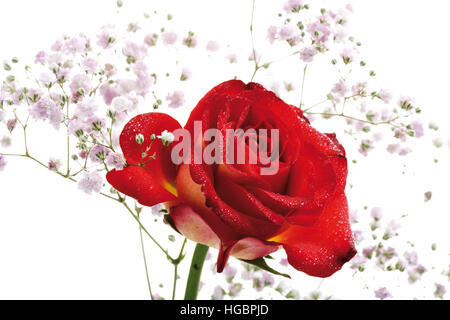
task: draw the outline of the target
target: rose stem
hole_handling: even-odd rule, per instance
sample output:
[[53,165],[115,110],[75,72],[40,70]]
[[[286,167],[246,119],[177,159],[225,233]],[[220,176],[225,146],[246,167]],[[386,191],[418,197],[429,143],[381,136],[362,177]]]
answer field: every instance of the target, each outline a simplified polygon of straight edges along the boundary
[[201,244],[197,244],[194,252],[189,273],[185,294],[184,300],[196,300],[197,298],[202,269],[209,247]]

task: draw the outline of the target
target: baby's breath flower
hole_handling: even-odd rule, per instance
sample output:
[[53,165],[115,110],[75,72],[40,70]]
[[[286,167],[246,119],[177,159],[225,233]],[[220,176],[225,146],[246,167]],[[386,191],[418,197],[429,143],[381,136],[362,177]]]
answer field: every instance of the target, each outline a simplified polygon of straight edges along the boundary
[[88,172],[84,173],[78,184],[79,189],[83,191],[88,194],[92,194],[92,192],[99,193],[101,190],[103,184],[103,180],[101,176],[99,175],[97,171],[92,171],[94,172]]
[[164,146],[168,146],[174,141],[174,137],[173,133],[169,132],[166,130],[165,130],[161,133],[162,134],[156,137],[162,140],[161,141]]
[[3,171],[6,166],[7,163],[5,157],[2,155],[0,155],[0,171]]

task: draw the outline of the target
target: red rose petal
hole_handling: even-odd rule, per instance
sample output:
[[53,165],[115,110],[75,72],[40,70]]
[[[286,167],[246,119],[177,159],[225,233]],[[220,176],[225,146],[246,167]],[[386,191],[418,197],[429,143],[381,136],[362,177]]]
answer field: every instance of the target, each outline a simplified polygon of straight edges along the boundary
[[275,233],[279,229],[278,225],[248,216],[234,209],[223,201],[217,194],[211,180],[208,176],[206,171],[203,165],[190,165],[190,173],[194,182],[202,186],[202,191],[206,199],[206,205],[226,224],[237,232],[246,235],[264,239]]
[[187,238],[195,242],[203,244],[213,248],[219,249],[219,253],[217,261],[217,268],[218,272],[222,272],[230,255],[239,259],[252,260],[263,257],[276,251],[280,248],[280,245],[264,241],[254,238],[248,237],[230,242],[222,242],[215,232],[201,216],[189,206],[184,205],[180,205],[171,209],[170,214],[178,231]]
[[279,214],[286,215],[291,212],[295,210],[299,209],[303,207],[311,201],[311,198],[297,197],[293,197],[289,196],[271,192],[270,191],[255,187],[248,187],[248,190],[253,194],[266,206],[270,208]]
[[130,166],[118,171],[115,169],[107,173],[106,177],[108,182],[118,191],[137,200],[141,204],[147,206],[152,206],[162,202],[175,201],[176,197],[171,193],[161,186],[160,182],[156,180],[148,169],[141,167]]
[[312,276],[323,277],[327,277],[331,275],[342,268],[343,264],[350,260],[356,253],[354,242],[348,215],[348,207],[346,198],[344,192],[338,192],[325,208],[322,214],[314,225],[307,227],[292,225],[283,232],[270,240],[282,244],[287,254],[289,263],[298,270],[302,271]]
[[262,204],[255,196],[250,193],[243,187],[233,182],[233,181],[222,175],[217,175],[216,177],[215,188],[220,198],[235,209],[247,215],[260,219],[266,220],[278,225],[282,225],[285,221],[283,217]]
[[182,234],[187,238],[195,242],[199,243],[218,249],[220,246],[221,240],[214,231],[202,217],[189,206],[185,205],[180,205],[175,207],[171,210],[170,215],[178,231]]
[[[156,138],[152,143],[151,138],[152,135],[158,136],[165,130],[172,132],[177,129],[182,128],[178,121],[166,114],[153,112],[139,115],[129,121],[124,128],[120,136],[120,144],[125,158],[128,164],[132,164],[137,165],[141,163],[146,163],[145,167],[151,170],[154,178],[166,187],[170,185],[174,186],[177,168],[171,160],[171,151],[174,144],[167,147],[163,146],[160,139]],[[143,134],[145,139],[142,145],[136,143],[136,134]],[[147,157],[142,158],[142,153],[147,151]],[[150,160],[153,154],[156,154],[156,159]],[[151,145],[151,149],[147,150]]]
[[235,243],[231,249],[231,256],[241,259],[246,260],[252,260],[267,256],[268,255],[280,249],[280,245],[254,238],[250,237],[242,239]]

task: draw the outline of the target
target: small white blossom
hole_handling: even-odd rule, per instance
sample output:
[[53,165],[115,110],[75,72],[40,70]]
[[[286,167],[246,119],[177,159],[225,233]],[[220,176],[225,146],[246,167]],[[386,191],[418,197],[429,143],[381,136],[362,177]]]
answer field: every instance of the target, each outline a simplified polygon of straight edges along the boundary
[[174,137],[173,133],[169,132],[166,130],[165,130],[161,133],[162,134],[156,137],[160,139],[161,139],[162,143],[164,146],[168,146],[174,141]]

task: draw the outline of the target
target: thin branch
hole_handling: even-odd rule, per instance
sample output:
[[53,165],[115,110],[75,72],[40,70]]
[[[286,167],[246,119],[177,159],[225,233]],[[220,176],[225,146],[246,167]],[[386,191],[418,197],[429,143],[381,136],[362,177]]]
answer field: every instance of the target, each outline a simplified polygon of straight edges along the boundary
[[176,299],[175,298],[177,284],[178,276],[178,266],[183,259],[184,257],[183,253],[185,245],[186,245],[187,239],[185,238],[182,245],[179,255],[176,260],[171,261],[174,265],[174,278],[173,285],[172,300]]
[[[143,228],[139,227],[140,241],[143,258],[146,276],[147,284],[151,300],[155,300],[154,299],[152,292],[151,286],[148,269],[147,261],[146,257],[144,244],[143,240],[142,229]],[[140,218],[140,214],[138,212],[138,218]]]
[[301,93],[300,102],[299,108],[301,109],[303,105],[304,88],[306,76],[307,69],[308,65],[305,65],[303,73],[301,89]]

